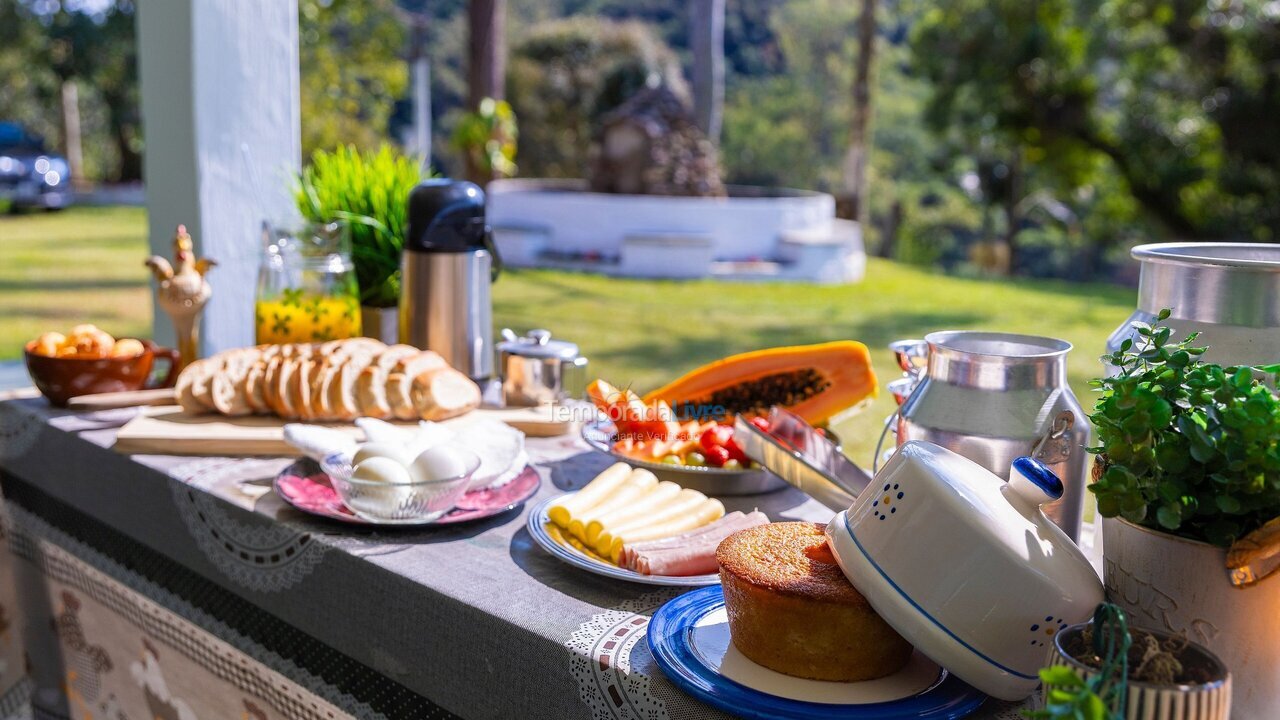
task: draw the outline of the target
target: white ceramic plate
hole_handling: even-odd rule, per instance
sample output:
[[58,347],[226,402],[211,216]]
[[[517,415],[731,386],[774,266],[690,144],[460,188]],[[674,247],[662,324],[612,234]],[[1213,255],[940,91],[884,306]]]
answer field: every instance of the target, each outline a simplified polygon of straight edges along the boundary
[[536,543],[553,556],[569,564],[595,574],[632,582],[655,585],[697,587],[720,584],[719,573],[693,576],[667,576],[647,575],[613,565],[578,549],[564,539],[561,529],[552,523],[548,514],[548,507],[560,497],[545,499],[532,509],[528,516],[527,528]]

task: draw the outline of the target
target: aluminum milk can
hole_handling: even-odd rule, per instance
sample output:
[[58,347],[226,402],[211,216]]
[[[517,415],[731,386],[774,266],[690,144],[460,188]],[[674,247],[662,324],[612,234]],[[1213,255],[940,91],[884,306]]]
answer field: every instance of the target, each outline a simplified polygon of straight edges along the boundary
[[917,382],[898,410],[895,428],[897,446],[912,440],[927,440],[959,453],[1007,480],[1013,459],[1032,455],[1046,464],[1062,479],[1066,489],[1061,499],[1043,507],[1048,517],[1074,541],[1079,540],[1088,461],[1085,449],[1090,431],[1088,420],[1066,381],[1066,356],[1072,347],[1067,341],[1037,336],[971,331],[947,331],[928,334],[924,340],[904,340],[891,344],[900,365]]
[[1204,360],[1225,365],[1271,364],[1280,361],[1280,244],[1179,242],[1136,246],[1131,255],[1141,263],[1137,309],[1109,338],[1107,348],[1113,353],[1125,339],[1133,335],[1132,322],[1151,322],[1162,308],[1169,308],[1173,311],[1167,324],[1175,330],[1174,337],[1180,339],[1193,330],[1201,332],[1195,344],[1208,346]]

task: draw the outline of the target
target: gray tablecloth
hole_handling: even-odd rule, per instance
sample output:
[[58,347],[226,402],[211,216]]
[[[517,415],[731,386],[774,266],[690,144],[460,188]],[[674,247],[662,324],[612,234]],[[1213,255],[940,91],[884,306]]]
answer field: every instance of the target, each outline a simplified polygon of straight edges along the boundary
[[[525,529],[525,513],[537,500],[583,486],[611,460],[586,448],[576,436],[528,440],[528,450],[543,482],[536,498],[519,511],[465,525],[416,530],[372,531],[315,519],[285,505],[269,488],[270,481],[290,460],[118,455],[111,449],[116,429],[137,412],[129,409],[77,414],[51,409],[41,398],[26,397],[0,403],[0,466],[54,498],[93,517],[241,597],[279,619],[456,714],[469,718],[639,719],[724,717],[675,688],[655,665],[643,636],[648,615],[679,592],[610,580],[565,565],[536,546]],[[762,509],[774,519],[828,520],[831,511],[800,493],[790,489],[764,495],[725,500],[729,509]],[[989,701],[977,717],[1019,717],[1012,705]]]

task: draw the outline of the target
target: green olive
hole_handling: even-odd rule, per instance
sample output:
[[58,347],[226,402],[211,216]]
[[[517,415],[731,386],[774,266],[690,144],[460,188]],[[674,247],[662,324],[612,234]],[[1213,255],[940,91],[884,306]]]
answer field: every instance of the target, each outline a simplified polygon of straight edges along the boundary
[[722,469],[729,470],[740,470],[744,468],[741,462],[735,459],[729,459],[722,465]]
[[706,458],[701,452],[690,452],[685,456],[684,461],[686,465],[693,466],[697,466],[701,467],[706,466]]
[[673,465],[683,465],[684,463],[681,458],[677,455],[672,454],[665,456],[662,460],[662,464]]

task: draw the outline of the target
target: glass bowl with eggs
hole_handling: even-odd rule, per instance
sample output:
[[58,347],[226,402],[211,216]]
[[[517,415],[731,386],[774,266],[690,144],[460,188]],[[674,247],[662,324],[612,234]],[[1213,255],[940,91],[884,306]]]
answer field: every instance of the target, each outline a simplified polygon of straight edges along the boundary
[[442,445],[434,445],[421,450],[392,443],[363,443],[350,458],[340,452],[329,455],[321,461],[322,470],[330,477],[334,489],[353,513],[367,520],[383,524],[413,524],[432,521],[449,512],[466,492],[481,462],[480,458],[468,450]]

